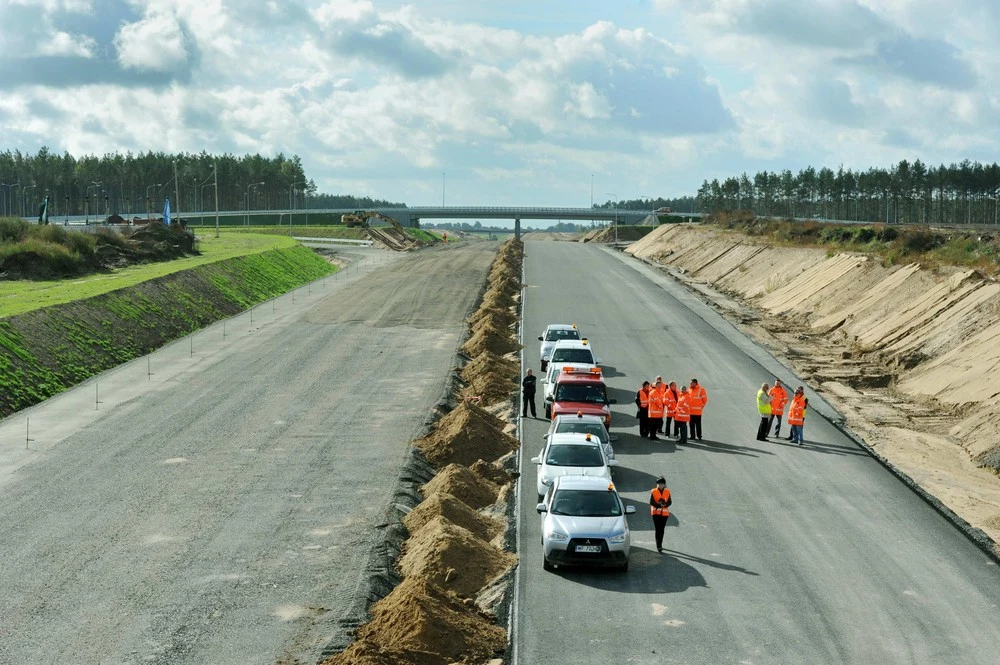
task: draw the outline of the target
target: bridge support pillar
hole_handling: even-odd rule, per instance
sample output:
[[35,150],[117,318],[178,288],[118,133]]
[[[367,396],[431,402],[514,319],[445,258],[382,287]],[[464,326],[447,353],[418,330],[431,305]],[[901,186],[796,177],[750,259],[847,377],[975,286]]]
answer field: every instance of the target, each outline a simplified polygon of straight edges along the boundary
[[515,240],[520,240],[521,236],[521,223],[520,218],[515,218],[515,229],[514,227],[515,235]]

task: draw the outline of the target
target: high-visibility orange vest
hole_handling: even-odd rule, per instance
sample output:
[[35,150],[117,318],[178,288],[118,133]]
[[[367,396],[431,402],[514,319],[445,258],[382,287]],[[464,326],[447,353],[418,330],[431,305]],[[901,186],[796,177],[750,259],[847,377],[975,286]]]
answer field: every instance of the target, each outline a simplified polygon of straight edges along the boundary
[[782,415],[786,404],[788,400],[788,396],[787,391],[782,387],[776,386],[771,388],[768,394],[770,396],[771,412],[772,415]]
[[675,422],[690,422],[690,406],[688,393],[681,393],[677,401],[674,418]]
[[707,392],[700,384],[694,388],[689,388],[689,402],[690,414],[695,415],[701,415],[704,407],[707,403]]
[[789,407],[789,412],[787,422],[790,425],[801,425],[804,423],[805,405],[805,400],[804,396],[794,396]]
[[639,404],[640,408],[644,408],[648,407],[649,403],[649,393],[641,388],[638,391]]
[[669,516],[669,508],[665,506],[661,507],[652,505],[659,502],[661,500],[669,503],[671,495],[670,490],[666,488],[662,491],[655,487],[651,492],[651,498],[652,502],[650,506],[651,515],[658,515]]
[[652,389],[649,396],[648,415],[651,418],[662,418],[664,413],[663,394],[662,390]]
[[676,412],[677,401],[677,397],[674,391],[668,388],[668,389],[664,391],[664,398],[663,396],[665,415],[668,417],[673,418]]

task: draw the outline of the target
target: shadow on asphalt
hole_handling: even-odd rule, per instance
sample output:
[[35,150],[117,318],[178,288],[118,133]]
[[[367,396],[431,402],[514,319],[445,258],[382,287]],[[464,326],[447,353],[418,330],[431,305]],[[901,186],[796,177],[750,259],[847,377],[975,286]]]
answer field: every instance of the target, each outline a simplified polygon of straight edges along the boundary
[[618,405],[629,405],[633,407],[636,393],[635,391],[611,387],[610,386],[606,388],[607,395],[609,399],[615,399]]
[[773,455],[774,453],[759,448],[743,446],[708,439],[694,440],[689,437],[685,444],[678,444],[678,447],[700,450],[711,452],[757,457],[762,454],[767,455]]
[[[613,479],[615,486],[619,492],[633,492],[647,490],[651,490],[655,485],[655,481],[658,476],[644,471],[624,466],[619,466],[614,469],[613,474]],[[642,503],[634,503],[637,507],[637,512],[641,512]],[[630,501],[622,497],[623,503],[629,505]]]
[[841,455],[868,456],[868,453],[856,447],[853,443],[844,445],[824,443],[806,440],[802,446],[794,444],[782,437],[779,440],[772,437],[768,441],[773,444],[793,448],[833,455]]
[[616,367],[602,363],[598,366],[600,366],[602,371],[602,375],[606,378],[611,378],[627,376],[627,374],[617,371]]
[[656,453],[671,453],[676,452],[677,447],[675,442],[668,439],[652,440],[640,437],[636,434],[630,433],[625,433],[617,430],[618,440],[614,442],[614,447],[616,455],[622,453],[632,455],[646,455]]

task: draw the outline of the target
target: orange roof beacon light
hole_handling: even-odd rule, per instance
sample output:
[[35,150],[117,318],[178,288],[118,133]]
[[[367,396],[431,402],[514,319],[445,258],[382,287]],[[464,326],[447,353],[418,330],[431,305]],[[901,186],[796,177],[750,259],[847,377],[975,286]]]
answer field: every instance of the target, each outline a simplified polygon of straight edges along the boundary
[[614,487],[613,483],[609,483],[608,488],[608,490],[609,492],[614,491],[615,487]]
[[583,414],[584,413],[580,410],[578,410],[577,413],[577,417],[578,417],[582,418]]
[[587,433],[585,438],[588,442],[592,440],[592,435],[589,433]]

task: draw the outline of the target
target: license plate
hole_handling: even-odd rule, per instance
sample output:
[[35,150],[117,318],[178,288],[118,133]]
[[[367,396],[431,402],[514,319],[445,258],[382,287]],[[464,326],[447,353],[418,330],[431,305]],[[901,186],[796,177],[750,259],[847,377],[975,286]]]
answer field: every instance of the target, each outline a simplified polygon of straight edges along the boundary
[[601,545],[577,545],[575,549],[576,553],[601,553]]

